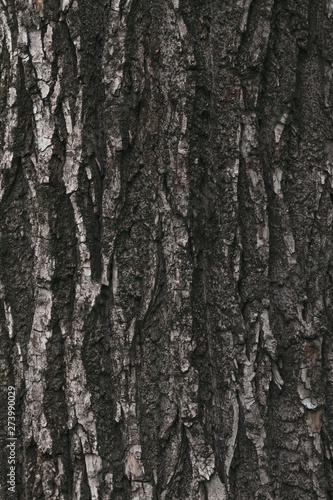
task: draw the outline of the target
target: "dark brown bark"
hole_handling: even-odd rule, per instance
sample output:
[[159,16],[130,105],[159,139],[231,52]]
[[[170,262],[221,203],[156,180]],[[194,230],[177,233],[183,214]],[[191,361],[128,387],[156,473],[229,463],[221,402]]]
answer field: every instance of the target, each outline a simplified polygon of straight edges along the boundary
[[[112,0],[2,0],[0,28],[0,328],[1,411],[0,498],[100,500],[164,500],[333,499],[332,201],[333,131],[333,5],[330,1],[266,0],[174,0],[170,1]],[[8,491],[8,385],[16,390],[16,492]]]

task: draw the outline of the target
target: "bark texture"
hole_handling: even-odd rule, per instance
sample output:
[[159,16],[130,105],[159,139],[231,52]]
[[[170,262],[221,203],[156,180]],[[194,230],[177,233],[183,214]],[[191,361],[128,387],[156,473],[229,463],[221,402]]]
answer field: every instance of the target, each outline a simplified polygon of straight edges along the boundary
[[[324,0],[1,0],[0,7],[0,371],[1,499],[104,500],[333,500],[333,315],[332,311],[333,123],[333,2]],[[6,484],[7,388],[16,386],[17,492],[9,493]]]

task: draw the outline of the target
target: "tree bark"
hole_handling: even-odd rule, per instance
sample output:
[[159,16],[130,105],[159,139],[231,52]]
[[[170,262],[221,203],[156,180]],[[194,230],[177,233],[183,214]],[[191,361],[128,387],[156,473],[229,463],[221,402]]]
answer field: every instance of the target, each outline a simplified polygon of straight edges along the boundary
[[[333,3],[328,0],[73,0],[0,0],[0,51],[0,359],[1,381],[0,422],[0,495],[2,499],[107,500],[237,500],[333,499],[333,316],[332,312],[333,124]],[[8,491],[8,390],[15,387],[16,492]]]

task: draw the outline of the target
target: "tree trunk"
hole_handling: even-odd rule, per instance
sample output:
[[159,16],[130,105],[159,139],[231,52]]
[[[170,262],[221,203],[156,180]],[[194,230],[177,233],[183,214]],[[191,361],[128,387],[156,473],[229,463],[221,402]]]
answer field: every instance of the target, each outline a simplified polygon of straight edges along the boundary
[[[333,204],[333,3],[327,0],[1,0],[0,149],[0,364],[1,375],[0,446],[1,499],[108,500],[299,500],[333,499],[333,395],[332,232]],[[15,387],[15,441],[8,427],[10,389]],[[10,489],[9,444],[15,449],[15,488]]]

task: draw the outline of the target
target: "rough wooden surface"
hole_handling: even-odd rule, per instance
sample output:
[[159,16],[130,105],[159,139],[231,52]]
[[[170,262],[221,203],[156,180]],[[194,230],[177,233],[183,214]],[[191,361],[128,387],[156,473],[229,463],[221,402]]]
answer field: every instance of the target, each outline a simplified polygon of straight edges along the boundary
[[[297,0],[0,0],[0,382],[0,499],[105,500],[328,500],[333,498],[333,315],[332,311],[333,95],[333,5],[331,1]],[[16,387],[17,433],[16,494],[8,493],[6,483],[7,388]]]

